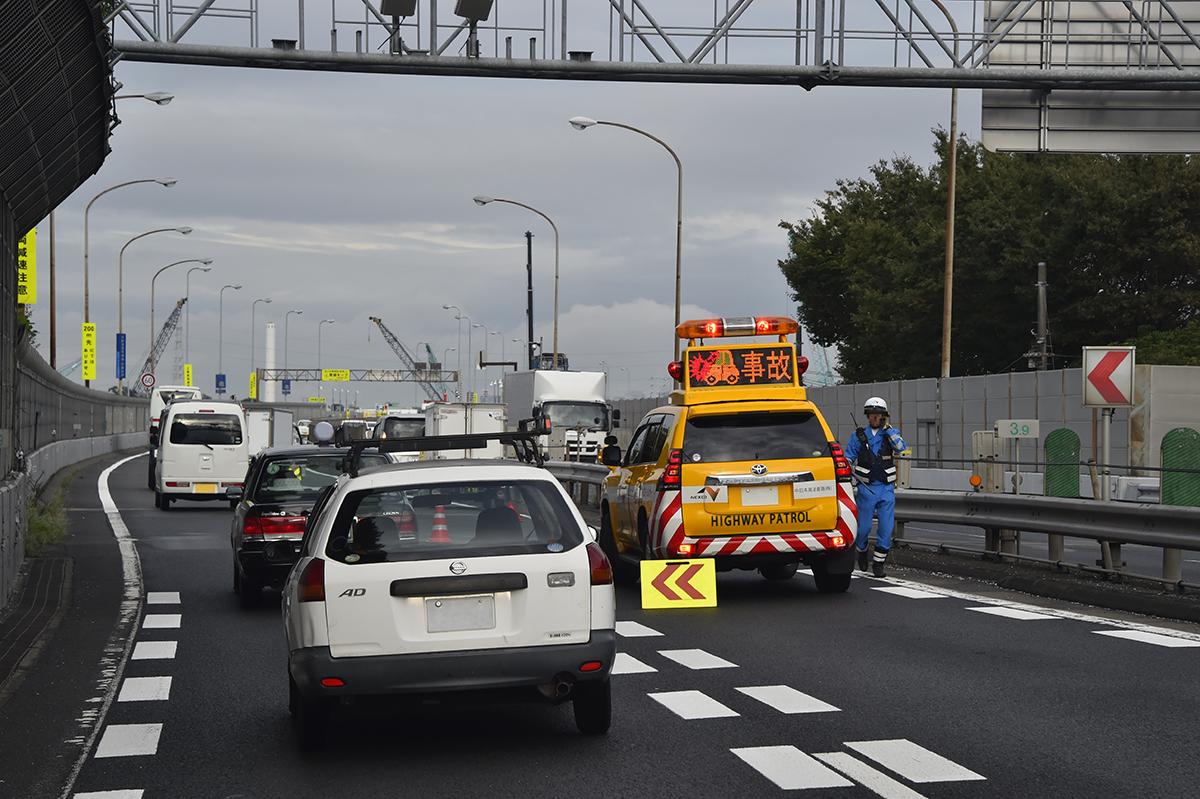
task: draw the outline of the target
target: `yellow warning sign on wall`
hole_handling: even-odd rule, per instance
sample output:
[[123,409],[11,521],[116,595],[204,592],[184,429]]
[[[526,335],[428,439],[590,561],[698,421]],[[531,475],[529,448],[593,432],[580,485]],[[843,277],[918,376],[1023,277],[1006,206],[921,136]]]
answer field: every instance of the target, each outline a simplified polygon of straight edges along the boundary
[[250,372],[249,381],[249,398],[256,401],[258,397],[257,392],[257,371]]
[[663,560],[641,561],[642,609],[708,607],[717,607],[715,560],[710,559],[695,559],[691,560]]
[[36,242],[37,229],[33,228],[18,242],[17,251],[17,304],[35,304],[37,299]]
[[84,381],[96,380],[96,323],[82,323],[81,328],[81,376]]
[[350,379],[350,369],[321,369],[321,380],[324,382],[348,382]]

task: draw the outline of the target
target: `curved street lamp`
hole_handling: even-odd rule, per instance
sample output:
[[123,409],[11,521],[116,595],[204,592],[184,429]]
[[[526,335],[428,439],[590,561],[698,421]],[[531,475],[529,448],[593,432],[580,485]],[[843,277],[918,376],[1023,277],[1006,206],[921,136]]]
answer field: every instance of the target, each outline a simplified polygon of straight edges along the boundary
[[[582,131],[594,126],[608,126],[620,128],[639,134],[659,144],[672,156],[677,168],[677,218],[676,241],[675,297],[675,327],[680,324],[681,296],[682,226],[683,222],[683,169],[681,160],[675,150],[660,138],[640,128],[625,123],[597,120],[581,116],[571,117],[569,122],[574,129]],[[678,360],[680,352],[680,341],[673,331],[674,360]]]
[[288,368],[288,322],[291,315],[302,315],[304,310],[298,309],[292,309],[285,312],[284,327],[284,363],[283,365],[285,372]]
[[184,338],[185,342],[185,352],[184,359],[185,363],[190,363],[190,274],[195,271],[207,272],[211,271],[211,266],[197,266],[188,269],[185,278],[185,334]]
[[[226,289],[241,290],[243,285],[237,284],[225,284],[219,291],[219,325],[218,344],[219,348],[218,365],[218,374],[224,374],[223,365],[223,293]],[[217,393],[224,394],[226,390],[222,389]]]
[[212,259],[185,259],[168,264],[156,271],[151,280],[150,307],[150,342],[151,364],[151,374],[157,374],[157,359],[155,351],[156,338],[154,321],[155,313],[155,284],[158,276],[168,269],[178,265],[189,263],[198,263],[206,266],[212,264]]
[[[134,242],[140,239],[154,234],[166,232],[177,232],[183,235],[189,235],[193,230],[189,225],[171,228],[160,228],[148,231],[135,236],[126,241],[119,252],[118,267],[118,335],[124,336],[123,319],[123,257],[126,249]],[[124,377],[118,375],[118,392],[124,394]]]
[[174,99],[174,95],[166,92],[149,92],[151,93],[119,95],[114,96],[113,100],[130,99],[145,99],[159,106],[163,106],[167,105]]
[[261,302],[267,304],[271,303],[272,299],[268,297],[256,299],[252,302],[252,314],[250,346],[250,360],[251,372],[253,375],[256,371],[255,362],[255,314],[257,304]]

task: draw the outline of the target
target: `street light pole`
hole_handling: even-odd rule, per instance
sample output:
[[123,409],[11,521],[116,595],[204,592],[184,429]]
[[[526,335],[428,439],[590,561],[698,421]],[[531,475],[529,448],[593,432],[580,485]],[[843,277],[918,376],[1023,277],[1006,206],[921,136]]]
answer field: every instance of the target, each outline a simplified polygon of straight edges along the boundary
[[322,371],[321,329],[324,324],[335,323],[335,319],[330,318],[322,320],[318,322],[317,340],[317,361],[318,383],[318,396],[323,396],[323,383],[320,378]]
[[[473,323],[471,328],[482,328],[484,332],[484,337],[482,351],[484,357],[480,360],[488,360],[487,351],[488,338],[490,333],[486,325],[479,323]],[[471,367],[483,372],[483,379],[486,388],[488,372],[486,367],[478,366]],[[485,391],[485,397],[487,392]]]
[[174,95],[166,92],[149,92],[151,93],[119,95],[114,96],[113,100],[130,99],[145,99],[159,106],[163,106],[167,105],[174,99]]
[[288,368],[288,323],[290,315],[302,315],[304,310],[296,309],[292,309],[285,312],[284,331],[284,353],[283,364],[285,372]]
[[[660,138],[644,130],[628,124],[608,121],[600,121],[584,117],[574,117],[569,120],[571,126],[581,131],[593,126],[601,125],[621,128],[641,135],[652,140],[662,146],[672,156],[677,168],[677,214],[676,237],[675,291],[675,326],[680,325],[681,302],[682,227],[683,223],[683,169],[681,160],[675,150]],[[679,339],[672,330],[674,359],[679,361],[680,351]]]
[[552,337],[553,355],[552,368],[558,370],[558,328],[559,306],[559,258],[560,246],[558,229],[554,221],[543,212],[533,207],[514,200],[481,196],[477,196],[472,199],[478,205],[483,206],[491,202],[505,203],[523,208],[543,218],[551,227],[554,234],[555,244],[555,260]]
[[462,400],[463,396],[462,391],[463,387],[462,372],[462,352],[461,348],[462,344],[462,311],[459,306],[450,304],[444,304],[442,309],[447,310],[453,309],[457,312],[455,317],[458,322],[458,346],[453,350],[457,352],[457,367],[458,399]]
[[188,269],[185,278],[185,354],[184,359],[185,363],[190,363],[190,276],[192,272],[197,271],[207,272],[211,271],[211,267],[207,266],[196,266]]
[[175,266],[188,263],[197,263],[208,265],[212,263],[212,259],[184,259],[167,265],[161,268],[152,276],[150,298],[150,334],[151,374],[156,374],[157,360],[155,352],[156,337],[154,319],[155,313],[155,285],[158,276],[168,269]]
[[[118,265],[118,337],[124,336],[123,319],[123,257],[126,249],[134,242],[140,239],[154,234],[166,232],[177,232],[183,235],[189,235],[193,228],[186,226],[171,228],[162,228],[151,230],[133,237],[126,241],[119,252]],[[124,394],[124,377],[118,374],[118,393]]]
[[267,304],[271,303],[272,299],[268,297],[256,299],[252,302],[252,314],[250,348],[250,358],[251,374],[256,374],[255,359],[256,354],[255,351],[255,317],[257,304],[261,302]]
[[[223,292],[227,289],[241,290],[242,285],[227,284],[222,287],[219,292],[219,323],[218,346],[219,350],[218,363],[218,374],[224,374],[223,367]],[[224,390],[217,393],[224,394]]]

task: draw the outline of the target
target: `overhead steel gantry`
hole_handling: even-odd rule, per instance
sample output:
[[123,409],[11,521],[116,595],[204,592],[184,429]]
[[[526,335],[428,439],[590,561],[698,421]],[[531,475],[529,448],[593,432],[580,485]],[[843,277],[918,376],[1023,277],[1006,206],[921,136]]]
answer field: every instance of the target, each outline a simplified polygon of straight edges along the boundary
[[[273,47],[258,47],[259,0],[201,0],[123,0],[110,13],[118,48],[128,60],[245,67],[407,74],[619,81],[798,85],[807,89],[833,85],[1043,89],[1200,90],[1200,3],[1189,0],[852,0],[720,0],[665,4],[660,0],[588,0],[500,0],[467,4],[491,6],[488,18],[475,24],[449,13],[449,0],[408,0],[416,13],[407,18],[383,16],[392,0],[329,0],[328,11],[305,9],[305,0],[271,9],[270,27],[296,38],[272,39]],[[249,46],[235,46],[233,36],[243,37]],[[463,47],[468,36],[475,36],[473,47]],[[306,26],[322,35],[305,37]]]
[[[257,378],[259,382],[297,381],[320,382],[327,378],[330,371],[344,371],[346,380],[329,380],[325,382],[405,382],[426,383],[430,381],[445,382],[457,382],[457,371],[397,369],[351,369],[347,370],[311,369],[277,369],[257,368]],[[442,400],[440,394],[437,399]]]

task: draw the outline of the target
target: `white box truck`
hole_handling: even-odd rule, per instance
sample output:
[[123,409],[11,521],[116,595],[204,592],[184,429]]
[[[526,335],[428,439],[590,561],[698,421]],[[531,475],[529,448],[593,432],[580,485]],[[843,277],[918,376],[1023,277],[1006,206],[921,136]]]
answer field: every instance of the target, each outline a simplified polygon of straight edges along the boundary
[[289,410],[267,409],[250,409],[245,412],[249,457],[253,457],[266,448],[290,446],[298,442],[293,422],[293,413]]
[[[437,403],[428,407],[425,412],[426,426],[426,436],[436,436],[504,432],[506,428],[505,406],[495,403]],[[505,457],[504,447],[497,441],[492,441],[487,447],[468,450],[453,450],[428,452],[429,459],[500,459]]]
[[613,428],[613,414],[605,395],[605,374],[601,372],[532,370],[512,372],[505,375],[503,387],[510,429],[515,430],[521,420],[543,416],[550,418],[551,432],[542,438],[541,448],[547,459],[595,462],[605,437]]

